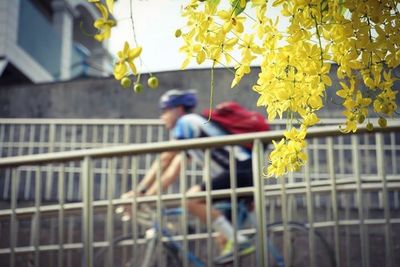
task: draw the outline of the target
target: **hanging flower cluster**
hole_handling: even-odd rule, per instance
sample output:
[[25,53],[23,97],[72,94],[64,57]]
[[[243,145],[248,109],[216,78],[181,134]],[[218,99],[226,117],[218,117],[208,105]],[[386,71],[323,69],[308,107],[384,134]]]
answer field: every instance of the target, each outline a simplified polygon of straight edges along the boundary
[[[117,60],[114,65],[114,69],[113,73],[116,80],[120,81],[121,86],[128,89],[132,84],[131,76],[137,76],[136,81],[133,86],[134,92],[139,93],[143,90],[144,87],[140,81],[140,74],[138,74],[136,69],[135,60],[140,60],[140,58],[142,47],[138,46],[132,49],[126,41],[122,49],[122,50],[117,53]],[[115,0],[106,0],[104,5],[100,0],[88,0],[88,2],[92,3],[96,6],[102,16],[94,21],[93,25],[99,32],[93,36],[97,41],[101,42],[111,37],[111,28],[116,26],[116,21],[110,18],[110,14],[112,14]],[[147,82],[149,88],[156,89],[159,84],[158,78],[151,74]]]
[[[386,117],[392,117],[397,109],[396,97],[397,91],[393,86],[395,78],[391,71],[400,64],[400,25],[399,0],[274,0],[271,6],[280,8],[281,15],[289,20],[289,25],[284,33],[278,29],[279,21],[268,17],[269,2],[264,0],[230,0],[228,5],[217,0],[191,0],[183,9],[182,15],[186,20],[186,26],[176,31],[175,36],[182,38],[184,44],[179,50],[187,55],[181,67],[184,68],[193,60],[200,64],[207,60],[211,60],[214,66],[218,64],[223,66],[234,63],[234,75],[231,86],[237,85],[243,77],[251,71],[250,67],[255,59],[261,59],[259,78],[253,88],[260,96],[256,105],[266,107],[268,119],[287,118],[289,122],[285,136],[279,143],[274,142],[275,149],[270,155],[270,165],[268,169],[268,176],[280,176],[290,171],[299,169],[307,159],[304,151],[307,128],[320,122],[316,112],[323,108],[327,88],[333,85],[329,73],[333,62],[337,65],[337,77],[340,81],[340,87],[336,88],[338,96],[343,99],[344,114],[346,122],[342,129],[343,132],[355,132],[358,125],[366,120],[372,110],[379,116],[379,126],[386,127]],[[240,58],[235,59],[232,55],[232,51],[240,51]],[[246,19],[251,21],[251,28],[245,28]],[[292,125],[295,120],[301,123],[298,129]],[[368,122],[368,128],[373,129],[372,123]]]
[[[277,0],[270,2],[266,0],[187,0],[188,4],[182,9],[182,15],[186,20],[186,25],[175,32],[175,36],[183,41],[180,51],[186,55],[181,68],[186,68],[191,61],[202,64],[207,60],[211,62],[213,67],[218,66],[234,65],[233,77],[231,87],[236,86],[246,74],[249,74],[256,60],[261,63],[258,79],[252,89],[260,95],[256,105],[266,107],[269,121],[278,118],[286,118],[288,122],[287,129],[283,139],[274,143],[275,148],[269,159],[268,176],[280,176],[300,168],[306,160],[304,152],[307,129],[319,122],[317,111],[324,107],[324,101],[327,97],[327,88],[331,87],[342,101],[343,111],[346,121],[341,130],[347,133],[356,131],[358,125],[367,121],[367,128],[372,130],[374,126],[368,119],[372,111],[379,116],[378,125],[385,128],[387,124],[386,118],[393,117],[397,110],[396,95],[399,91],[393,87],[395,79],[392,70],[400,64],[400,0]],[[134,61],[140,59],[141,46],[131,48],[127,42],[119,53],[114,69],[114,77],[120,81],[122,86],[128,88],[132,83],[130,75],[138,75],[133,88],[136,93],[144,89]],[[113,8],[114,0],[105,0],[106,6],[98,0],[88,0],[96,5],[102,16],[94,22],[94,26],[99,32],[95,36],[95,40],[102,41],[110,37],[110,29],[117,24],[109,16]],[[288,20],[289,24],[284,31],[279,30],[279,17],[273,20],[270,15],[271,6],[280,9],[281,16]],[[330,74],[332,63],[337,65],[336,75],[340,83],[333,88]],[[151,75],[148,81],[149,88],[155,88],[159,85],[157,78]],[[298,122],[300,126],[294,128],[294,122]]]
[[111,28],[116,26],[116,21],[112,19],[111,20],[109,16],[112,11],[113,11],[114,1],[115,0],[107,0],[107,6],[103,4],[102,4],[100,0],[87,0],[92,3],[96,6],[99,11],[101,15],[101,18],[96,19],[93,25],[99,32],[94,36],[95,39],[100,42],[110,38],[111,32]]
[[288,171],[298,171],[307,159],[307,157],[303,150],[306,146],[305,135],[306,137],[306,127],[302,126],[299,131],[295,128],[292,128],[284,134],[285,138],[278,143],[273,140],[274,149],[270,155],[271,164],[269,165],[267,170],[269,174],[273,173],[277,175],[281,175]]

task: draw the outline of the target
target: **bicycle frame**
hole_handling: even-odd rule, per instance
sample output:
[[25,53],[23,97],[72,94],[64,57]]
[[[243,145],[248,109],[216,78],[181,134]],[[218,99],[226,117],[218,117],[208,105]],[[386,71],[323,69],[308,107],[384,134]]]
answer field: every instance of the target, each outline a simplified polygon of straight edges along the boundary
[[[166,237],[170,246],[178,251],[182,251],[184,250],[181,244],[177,241],[173,239],[173,234],[166,228],[161,228],[158,222],[153,221],[153,226],[146,231],[147,246],[145,256],[142,267],[146,267],[150,266],[151,261],[154,256],[154,250],[156,247],[158,241],[159,243],[162,237]],[[239,202],[238,207],[237,220],[238,228],[241,228],[247,219],[250,220],[252,225],[255,225],[255,221],[251,217],[249,212],[246,206],[243,202]],[[196,267],[204,267],[207,265],[205,263],[191,252],[187,250],[185,257],[187,257],[188,261]],[[272,255],[279,266],[284,266],[284,262],[283,257],[279,254],[278,250],[273,247],[272,243],[268,242],[269,247]],[[180,216],[183,212],[182,208],[169,208],[171,209],[166,209],[162,212],[163,216]],[[227,211],[231,209],[231,204],[226,202],[222,202],[214,205],[214,207],[222,211]]]
[[[141,267],[145,267],[150,266],[150,263],[152,263],[152,259],[154,256],[154,251],[158,242],[161,242],[161,237],[168,237],[168,244],[179,251],[183,251],[182,245],[178,242],[173,239],[173,235],[168,229],[160,227],[159,223],[153,221],[153,226],[146,230],[145,237],[147,241],[146,244],[146,250],[143,262]],[[192,253],[189,250],[186,255],[191,263],[198,267],[205,267],[205,264],[197,257]],[[163,215],[174,216],[178,216],[182,214],[182,208],[175,208],[171,209],[164,210]]]
[[[328,243],[320,233],[314,230],[314,235],[313,244],[309,245],[309,228],[302,223],[290,221],[282,222],[277,221],[266,225],[267,242],[268,252],[268,262],[270,258],[276,266],[284,267],[286,263],[289,265],[294,262],[308,263],[310,259],[308,253],[289,253],[293,249],[291,245],[299,245],[298,241],[305,247],[315,246],[317,242],[320,249],[318,253],[318,257],[322,263],[326,263],[332,267],[336,266],[334,254]],[[202,267],[207,265],[191,252],[183,247],[182,242],[176,239],[176,234],[168,226],[164,228],[156,216],[152,207],[147,205],[143,204],[140,209],[136,209],[135,220],[140,224],[146,227],[145,244],[145,252],[144,257],[141,257],[141,267],[147,267],[152,266],[157,257],[154,257],[154,252],[157,247],[164,248],[167,259],[172,261],[175,265],[181,265],[177,252],[181,251],[184,258],[195,267]],[[251,226],[256,226],[255,219],[252,212],[248,211],[248,206],[243,201],[239,201],[237,206],[236,215],[237,229],[242,229],[245,222],[249,222]],[[161,217],[178,217],[185,211],[181,208],[169,208],[161,210]],[[232,211],[231,203],[227,202],[219,202],[212,205],[223,212]],[[113,244],[117,244],[124,240],[132,239],[132,235],[118,237],[114,239]],[[293,235],[294,239],[290,238],[290,243],[285,244],[282,248],[282,238],[284,239]],[[96,253],[96,258],[104,254],[107,249],[106,247]],[[289,246],[289,252],[286,258],[282,256],[281,252],[285,250]],[[282,237],[283,233],[287,237]],[[279,239],[274,239],[276,235]],[[307,243],[304,245],[304,239]],[[314,260],[317,260],[314,254]],[[278,244],[274,242],[278,240]],[[305,236],[305,239],[301,238]]]

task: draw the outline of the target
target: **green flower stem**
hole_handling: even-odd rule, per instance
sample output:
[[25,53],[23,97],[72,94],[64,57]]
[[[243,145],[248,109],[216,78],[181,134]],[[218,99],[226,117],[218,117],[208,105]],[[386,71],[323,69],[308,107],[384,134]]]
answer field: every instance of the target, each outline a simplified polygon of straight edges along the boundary
[[93,37],[97,34],[92,34],[85,30],[85,28],[83,26],[83,20],[81,20],[80,25],[79,23],[81,31],[83,34],[84,35],[88,37]]
[[[233,31],[232,30],[229,32],[236,36],[239,40],[243,42],[243,40],[240,35],[239,35]],[[217,22],[214,22],[214,23],[222,28],[223,26],[223,25]],[[209,32],[213,32],[215,31],[211,31]]]
[[315,24],[316,32],[317,36],[320,49],[320,55],[321,67],[323,67],[324,60],[323,57],[323,49],[322,45],[321,36],[319,31],[319,27],[318,27],[319,25],[315,16],[313,15],[311,15],[313,19]]
[[247,13],[245,11],[241,12],[244,14],[249,18],[255,22],[257,23],[259,22]]
[[[235,72],[231,70],[228,66],[217,60],[213,60],[216,61],[214,62],[220,64],[222,66],[226,69],[233,74],[235,74]],[[237,64],[241,64],[241,63],[235,60],[237,62],[239,63]]]
[[141,73],[139,72],[136,78],[137,78],[136,81],[136,83],[140,83]]
[[[130,16],[132,27],[132,29],[134,40],[136,47],[140,46],[139,45],[139,43],[138,43],[135,29],[133,15],[133,0],[130,0]],[[141,55],[139,58],[139,62],[141,69],[144,65]],[[153,75],[150,72],[148,73],[151,75]],[[140,78],[139,76],[138,81]],[[148,69],[146,66],[145,67]]]
[[[215,65],[215,61],[213,61],[213,64],[211,68],[211,73],[210,90],[210,95],[209,108],[211,112],[212,107],[213,107],[213,102],[214,86],[214,73]],[[211,113],[210,111],[207,121],[208,123],[211,119]]]

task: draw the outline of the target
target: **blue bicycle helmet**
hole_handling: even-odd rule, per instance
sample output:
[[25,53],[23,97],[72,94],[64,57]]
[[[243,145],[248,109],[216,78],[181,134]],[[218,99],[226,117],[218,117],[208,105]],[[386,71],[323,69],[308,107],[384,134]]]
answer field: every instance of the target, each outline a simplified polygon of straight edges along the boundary
[[160,99],[159,104],[160,109],[172,108],[173,107],[182,106],[187,110],[195,108],[197,104],[197,94],[196,90],[192,89],[187,90],[183,91],[175,89],[171,89],[162,95]]

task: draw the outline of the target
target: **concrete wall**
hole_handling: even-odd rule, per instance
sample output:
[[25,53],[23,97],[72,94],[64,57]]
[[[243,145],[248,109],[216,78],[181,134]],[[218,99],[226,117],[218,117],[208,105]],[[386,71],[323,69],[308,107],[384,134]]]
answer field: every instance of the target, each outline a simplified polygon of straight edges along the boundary
[[[208,107],[210,96],[210,69],[204,69],[197,70],[175,71],[155,73],[160,82],[160,87],[156,90],[146,88],[141,94],[136,94],[130,89],[124,89],[112,78],[90,78],[66,82],[0,87],[0,117],[55,118],[156,118],[160,114],[157,105],[160,95],[170,88],[194,88],[198,89],[200,102],[198,111]],[[225,100],[235,100],[254,110],[259,95],[250,88],[257,80],[259,68],[252,70],[251,74],[244,77],[240,84],[234,88],[230,88],[233,74],[225,69],[215,69],[215,91],[213,100],[215,104]],[[341,110],[335,105],[330,104],[331,110],[324,117],[334,117],[340,115]],[[146,83],[148,76],[143,74],[141,82]],[[257,109],[265,114],[264,108]]]

